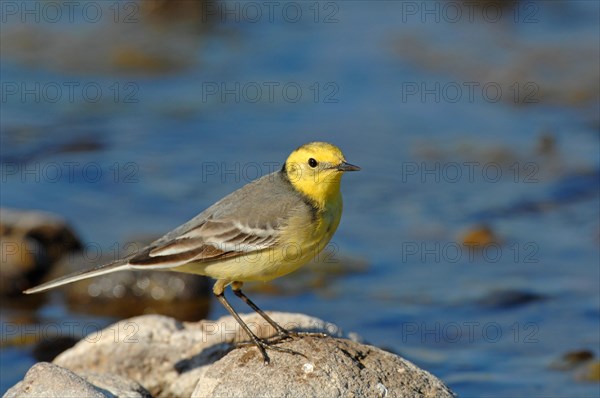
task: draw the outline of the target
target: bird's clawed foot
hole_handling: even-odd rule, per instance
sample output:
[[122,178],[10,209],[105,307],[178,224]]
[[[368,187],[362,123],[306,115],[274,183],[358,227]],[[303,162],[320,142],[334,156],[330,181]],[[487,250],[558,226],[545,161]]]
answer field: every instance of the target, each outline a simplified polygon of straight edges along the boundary
[[277,346],[277,344],[290,340],[306,337],[324,338],[329,336],[328,334],[320,332],[303,332],[289,331],[281,328],[282,331],[271,337],[266,339],[262,339],[257,337],[252,339],[251,341],[243,342],[236,344],[236,347],[256,346],[262,355],[265,365],[270,364],[270,359],[266,351],[271,350],[294,355],[298,355],[307,358],[307,356],[297,351],[290,349]]
[[322,338],[329,337],[329,335],[325,333],[321,332],[302,332],[290,331],[282,328],[277,330],[277,334],[271,338],[267,339],[268,342],[273,343],[277,343],[283,341],[294,339],[297,339],[305,337],[311,337]]
[[275,345],[283,341],[282,339],[274,341],[269,340],[265,340],[258,338],[253,338],[252,341],[244,342],[236,344],[237,347],[245,347],[253,345],[257,347],[263,358],[265,366],[270,363],[270,359],[266,351],[271,350],[289,354],[303,356],[301,357],[307,358],[306,355],[296,351]]

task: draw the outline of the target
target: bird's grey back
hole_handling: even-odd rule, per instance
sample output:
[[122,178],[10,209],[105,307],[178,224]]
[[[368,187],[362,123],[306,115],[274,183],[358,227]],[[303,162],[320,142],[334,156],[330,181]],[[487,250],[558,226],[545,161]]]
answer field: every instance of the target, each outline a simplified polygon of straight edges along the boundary
[[172,240],[209,220],[218,221],[225,221],[238,220],[252,227],[270,227],[277,230],[296,209],[301,210],[306,207],[306,201],[301,194],[293,188],[287,176],[281,170],[276,172],[266,175],[246,185],[226,196],[187,222],[153,242],[150,246],[156,246]]

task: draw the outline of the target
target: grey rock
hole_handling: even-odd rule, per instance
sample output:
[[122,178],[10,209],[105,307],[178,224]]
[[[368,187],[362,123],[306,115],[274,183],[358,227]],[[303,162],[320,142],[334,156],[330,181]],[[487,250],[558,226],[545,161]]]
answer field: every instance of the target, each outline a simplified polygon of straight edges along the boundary
[[[282,342],[278,345],[303,354],[298,356],[269,349],[272,364],[265,366],[257,349],[250,345],[234,349],[233,343],[246,341],[247,337],[232,317],[226,316],[214,321],[203,321],[192,323],[180,322],[168,317],[157,315],[146,315],[122,321],[87,336],[70,349],[59,355],[51,366],[58,365],[77,374],[67,373],[79,382],[78,391],[85,387],[87,396],[120,396],[143,397],[147,394],[154,396],[298,396],[449,397],[454,396],[441,381],[398,356],[359,342],[341,338],[344,334],[337,326],[319,319],[300,314],[269,313],[275,320],[287,328],[299,331],[324,331],[335,337],[304,337]],[[31,377],[28,372],[28,377],[12,389],[22,389],[25,382],[31,390],[39,384],[46,387],[34,391],[64,396],[63,382],[55,384],[58,379],[50,374]],[[241,316],[260,337],[266,338],[274,335],[274,329],[256,314]],[[10,396],[21,396],[20,392]]]
[[108,396],[127,398],[151,398],[151,394],[138,383],[130,379],[118,375],[107,373],[102,374],[93,372],[80,373],[85,380]]
[[3,398],[32,397],[62,398],[65,397],[79,397],[102,398],[108,396],[83,379],[83,378],[68,370],[49,363],[42,362],[34,365],[26,374],[24,379],[7,391]]
[[150,393],[137,383],[120,376],[112,374],[103,374],[85,373],[78,375],[67,369],[47,362],[39,362],[31,367],[23,380],[16,384],[6,392],[3,398],[30,397],[46,397],[50,398],[77,397],[117,397],[140,398],[150,397]]
[[437,378],[406,360],[377,348],[348,340],[331,338],[304,337],[279,344],[280,347],[293,350],[306,356],[296,355],[270,350],[271,364],[265,367],[258,351],[252,347],[234,350],[222,359],[211,365],[203,368],[193,397],[247,397],[251,396],[272,397],[454,397],[453,393]]
[[72,348],[59,355],[53,362],[76,372],[85,372],[110,373],[122,375],[138,382],[154,395],[158,395],[177,379],[178,373],[174,366],[185,353],[185,348],[199,351],[203,348],[193,336],[187,339],[177,337],[184,328],[181,323],[171,318],[157,315],[149,315],[124,320],[96,333],[90,334]]
[[85,373],[80,375],[57,365],[45,362],[41,362],[34,365],[27,373],[24,379],[6,392],[3,398],[32,397],[62,398],[67,397],[88,397],[92,398],[111,397],[146,398],[151,396],[142,386],[135,382],[114,374],[105,374]]
[[97,398],[102,398],[106,396],[93,386],[81,377],[70,371],[55,365],[49,363],[41,362],[33,366],[27,373],[22,381],[18,383],[7,391],[3,398],[30,397],[46,397],[50,398],[71,397],[79,397],[83,396]]
[[[195,389],[202,367],[219,359],[232,349],[231,343],[246,341],[247,337],[232,317],[226,316],[214,321],[205,320],[194,323],[180,322],[168,317],[157,315],[146,315],[121,321],[98,332],[90,334],[73,347],[58,356],[53,362],[78,373],[90,371],[123,375],[141,384],[154,396],[189,396]],[[342,336],[342,331],[335,325],[316,318],[300,314],[270,313],[273,318],[286,328],[305,331],[323,331],[336,336]],[[272,327],[256,314],[241,316],[260,337],[271,337],[275,332]]]

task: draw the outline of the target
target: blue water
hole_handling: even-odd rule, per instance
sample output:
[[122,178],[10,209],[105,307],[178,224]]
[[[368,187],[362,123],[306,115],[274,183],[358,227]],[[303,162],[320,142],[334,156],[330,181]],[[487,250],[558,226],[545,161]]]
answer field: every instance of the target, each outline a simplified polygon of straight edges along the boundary
[[[280,166],[291,149],[311,140],[329,141],[341,147],[348,160],[364,170],[344,177],[344,216],[334,241],[341,257],[367,261],[368,271],[334,278],[329,285],[286,297],[254,293],[257,302],[266,309],[306,313],[329,320],[375,344],[395,351],[435,374],[462,396],[599,396],[599,383],[577,382],[575,373],[550,370],[550,364],[569,350],[587,349],[599,355],[600,329],[598,80],[599,8],[597,2],[522,2],[515,8],[503,8],[499,20],[480,7],[470,9],[461,2],[351,2],[289,3],[303,11],[300,19],[275,12],[271,22],[263,5],[258,23],[247,3],[217,3],[217,12],[227,5],[238,13],[214,16],[203,30],[169,29],[140,17],[133,25],[141,34],[123,35],[131,27],[112,23],[107,10],[101,22],[22,23],[10,16],[2,28],[2,60],[0,64],[4,93],[1,112],[2,206],[48,210],[66,217],[84,240],[107,248],[138,235],[159,235],[187,220],[223,195]],[[149,48],[144,38],[150,38],[154,53],[182,62],[167,71],[118,68],[109,56],[112,47]],[[3,348],[0,388],[5,392],[34,362],[29,348]],[[463,234],[480,223],[490,226],[500,241],[482,253],[459,245]],[[39,321],[76,318],[59,298],[28,315]],[[495,306],[484,300],[499,291],[527,292],[539,297],[526,303]],[[36,92],[35,81],[40,83],[39,96],[6,93],[24,82]],[[537,150],[543,135],[554,137],[555,149],[544,152]],[[93,151],[70,151],[63,148],[75,142],[93,143]],[[78,87],[101,87],[102,94],[95,103]],[[79,82],[71,102],[66,86]],[[211,318],[226,313],[220,306],[213,306]],[[54,102],[51,90],[58,85],[62,97]],[[2,309],[5,324],[15,311]],[[446,4],[463,11],[459,19]],[[90,318],[104,325],[112,319]]]

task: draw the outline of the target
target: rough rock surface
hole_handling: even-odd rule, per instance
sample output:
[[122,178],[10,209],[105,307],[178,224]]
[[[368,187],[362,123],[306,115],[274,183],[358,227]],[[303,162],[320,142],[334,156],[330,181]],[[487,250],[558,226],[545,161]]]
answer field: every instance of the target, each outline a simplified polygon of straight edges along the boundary
[[149,393],[137,383],[119,376],[111,374],[96,375],[94,374],[78,375],[69,370],[56,365],[44,362],[40,362],[33,366],[27,373],[24,379],[7,391],[3,398],[38,397],[58,398],[69,397],[88,397],[92,398],[117,397],[143,398],[150,397]]
[[260,355],[257,350],[248,348],[235,350],[222,359],[211,365],[203,368],[193,397],[382,397],[430,397],[434,398],[453,397],[453,393],[437,378],[402,358],[374,347],[343,339],[308,337],[283,343],[279,346],[307,355],[305,357],[270,350],[271,366],[264,366]]
[[81,244],[76,235],[64,219],[53,214],[40,211],[0,208],[0,238],[2,245],[3,254],[0,260],[0,294],[6,296],[20,295],[21,291],[38,283],[50,272],[56,262],[67,253],[81,249]]
[[[229,343],[246,341],[247,337],[232,317],[226,316],[214,321],[205,320],[195,323],[180,322],[168,317],[157,315],[146,315],[119,322],[85,338],[72,348],[55,358],[54,363],[77,372],[90,371],[123,375],[140,383],[155,396],[190,396],[195,389],[202,366],[213,362],[219,359],[232,349]],[[330,334],[341,336],[341,331],[334,325],[309,316],[297,314],[273,313],[272,316],[283,326],[289,329],[312,331],[325,331]],[[258,336],[267,337],[274,335],[274,329],[257,315],[253,314],[242,317]]]
[[[279,347],[291,349],[304,355],[295,355],[268,350],[272,365],[265,366],[257,349],[251,345],[233,349],[232,343],[248,340],[232,317],[227,316],[214,321],[187,323],[157,315],[148,315],[124,320],[88,336],[56,358],[53,363],[76,373],[87,386],[90,397],[92,391],[121,396],[144,396],[116,392],[135,391],[134,380],[153,396],[363,396],[449,397],[453,394],[435,377],[394,354],[347,339],[339,339],[343,334],[335,325],[301,314],[269,313],[273,318],[286,328],[301,331],[325,331],[333,337],[306,337],[280,342]],[[274,335],[272,327],[256,314],[242,316],[256,334],[265,338]],[[24,383],[48,383],[45,377],[27,378],[13,389]],[[46,385],[43,390],[51,396],[53,389]],[[115,375],[119,375],[119,381],[114,380]]]

